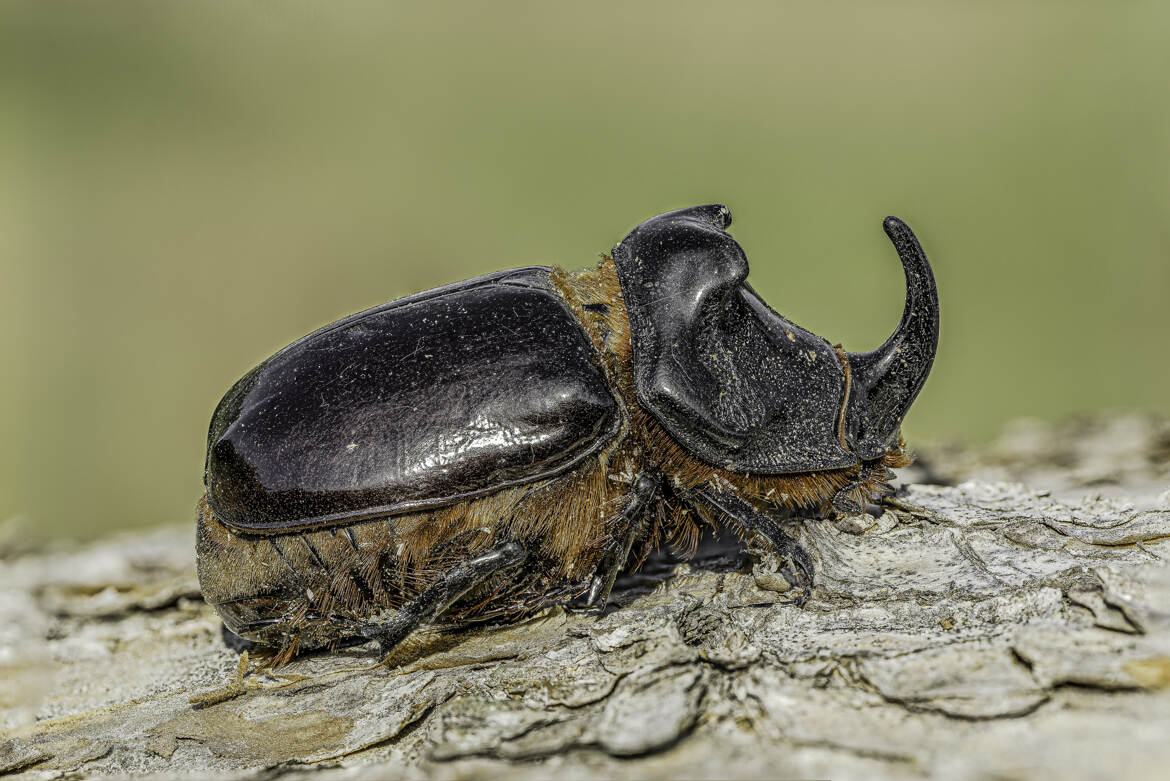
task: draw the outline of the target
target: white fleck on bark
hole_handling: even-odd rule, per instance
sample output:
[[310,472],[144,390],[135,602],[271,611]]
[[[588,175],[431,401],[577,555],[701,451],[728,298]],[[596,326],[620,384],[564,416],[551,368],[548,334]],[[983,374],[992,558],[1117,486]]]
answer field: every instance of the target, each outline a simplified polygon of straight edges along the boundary
[[275,674],[254,674],[235,684],[236,657],[222,646],[217,618],[200,600],[193,570],[193,530],[187,527],[127,536],[72,551],[30,552],[11,546],[0,566],[0,770],[37,778],[81,774],[242,775],[485,778],[605,777],[1058,778],[1164,777],[1170,747],[1170,424],[1135,416],[1089,419],[1060,426],[1022,425],[982,449],[938,448],[910,476],[953,482],[950,486],[915,484],[881,517],[805,522],[797,532],[817,563],[818,587],[802,609],[789,603],[763,566],[735,568],[736,557],[719,548],[689,564],[652,566],[643,576],[625,579],[619,607],[600,618],[555,609],[517,626],[426,635],[392,667],[380,664],[371,645],[298,660]]

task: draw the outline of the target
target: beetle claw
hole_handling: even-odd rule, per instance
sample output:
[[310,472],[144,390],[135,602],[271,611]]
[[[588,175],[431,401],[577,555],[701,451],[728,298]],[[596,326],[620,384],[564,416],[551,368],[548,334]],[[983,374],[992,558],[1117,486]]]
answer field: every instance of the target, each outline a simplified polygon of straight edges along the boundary
[[688,502],[725,514],[740,525],[746,531],[758,534],[769,543],[772,551],[783,563],[780,572],[792,588],[800,588],[801,594],[794,602],[799,606],[806,602],[815,583],[815,573],[813,559],[803,547],[771,517],[761,513],[740,497],[708,488],[698,488],[689,492],[684,496]]
[[588,616],[600,617],[604,615],[608,607],[608,603],[604,604],[592,604],[576,605],[572,606],[572,612]]
[[814,565],[811,557],[801,545],[793,540],[791,546],[786,550],[779,552],[787,558],[788,563],[779,570],[793,589],[799,589],[799,594],[794,601],[795,606],[802,607],[807,601],[811,593],[815,581],[814,574]]

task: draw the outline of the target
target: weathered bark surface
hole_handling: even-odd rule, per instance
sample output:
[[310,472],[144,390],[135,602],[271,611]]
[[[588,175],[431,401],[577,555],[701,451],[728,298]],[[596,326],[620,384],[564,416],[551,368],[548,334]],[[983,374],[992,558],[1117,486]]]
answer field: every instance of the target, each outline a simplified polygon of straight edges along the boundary
[[626,578],[619,608],[600,618],[554,610],[519,626],[429,636],[397,656],[397,666],[379,664],[371,645],[299,660],[274,675],[252,674],[235,686],[236,657],[221,645],[217,619],[197,596],[190,525],[62,552],[11,554],[0,565],[0,769],[38,778],[68,773],[421,777],[605,777],[1060,778],[1165,777],[1170,758],[1170,425],[1151,418],[1115,417],[1051,427],[1022,425],[986,449],[938,449],[925,459],[916,479],[977,480],[951,486],[913,485],[902,501],[925,509],[891,509],[879,518],[808,522],[799,533],[818,563],[819,586],[803,609],[788,603],[775,573],[716,547],[689,566],[660,562],[640,578]]

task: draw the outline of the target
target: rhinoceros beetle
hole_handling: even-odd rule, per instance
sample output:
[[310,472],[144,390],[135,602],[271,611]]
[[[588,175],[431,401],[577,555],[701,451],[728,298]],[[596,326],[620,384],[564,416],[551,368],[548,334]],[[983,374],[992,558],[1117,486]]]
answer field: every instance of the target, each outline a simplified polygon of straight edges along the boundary
[[429,290],[352,315],[296,341],[246,374],[224,395],[211,420],[198,525],[198,571],[203,593],[232,634],[270,649],[279,665],[300,651],[371,637],[389,651],[421,625],[511,619],[556,602],[604,607],[616,575],[665,542],[692,551],[702,523],[723,521],[744,537],[760,535],[789,563],[788,576],[807,589],[813,578],[812,560],[777,521],[855,512],[890,493],[891,468],[909,464],[899,427],[933,365],[939,326],[937,293],[930,265],[911,229],[892,216],[883,223],[904,267],[907,291],[903,316],[893,336],[871,353],[851,354],[778,315],[749,286],[746,254],[727,231],[732,219],[726,206],[706,205],[664,213],[637,226],[593,269],[571,272],[541,265],[508,270]]

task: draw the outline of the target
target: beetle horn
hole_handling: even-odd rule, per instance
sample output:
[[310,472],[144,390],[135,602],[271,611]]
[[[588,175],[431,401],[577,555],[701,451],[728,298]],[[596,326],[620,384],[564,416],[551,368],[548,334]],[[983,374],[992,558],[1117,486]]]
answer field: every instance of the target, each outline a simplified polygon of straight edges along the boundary
[[881,347],[868,353],[846,353],[852,375],[845,417],[844,435],[853,452],[863,459],[877,459],[896,443],[902,421],[925,382],[934,361],[939,333],[939,311],[937,290],[930,265],[916,237],[909,227],[898,218],[891,216],[884,220],[883,227],[900,256],[906,279],[906,298],[902,318],[897,328]]

